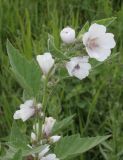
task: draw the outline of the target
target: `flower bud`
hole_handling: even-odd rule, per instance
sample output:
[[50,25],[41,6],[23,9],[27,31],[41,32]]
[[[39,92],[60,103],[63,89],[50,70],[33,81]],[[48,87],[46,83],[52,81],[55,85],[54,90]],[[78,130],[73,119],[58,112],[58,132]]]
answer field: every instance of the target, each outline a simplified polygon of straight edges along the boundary
[[47,136],[48,138],[51,134],[52,129],[54,125],[54,124],[56,121],[54,118],[50,117],[46,117],[45,120],[44,125],[43,123],[42,130],[43,134]]
[[59,158],[57,158],[55,154],[49,154],[46,156],[41,158],[40,160],[59,160]]
[[42,55],[37,55],[37,58],[36,58],[39,65],[44,75],[46,76],[49,72],[53,66],[54,64],[54,59],[52,57],[51,53],[45,53]]
[[41,159],[50,149],[49,146],[50,148],[49,144],[47,147],[42,150],[39,154],[39,158]]
[[75,30],[69,27],[64,28],[60,33],[60,36],[63,42],[67,44],[70,44],[74,42],[75,40]]
[[61,136],[56,135],[51,137],[50,136],[50,140],[53,144],[54,143],[60,140]]
[[36,141],[37,138],[35,133],[33,132],[31,132],[31,140],[32,142]]

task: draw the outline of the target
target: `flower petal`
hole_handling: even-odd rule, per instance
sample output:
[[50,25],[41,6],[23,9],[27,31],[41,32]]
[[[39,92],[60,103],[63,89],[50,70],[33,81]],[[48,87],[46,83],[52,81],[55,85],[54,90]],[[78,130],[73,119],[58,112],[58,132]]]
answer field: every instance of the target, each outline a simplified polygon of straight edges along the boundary
[[101,35],[105,34],[106,30],[106,27],[104,25],[100,25],[95,23],[91,25],[89,29],[90,34],[94,37],[97,37]]
[[66,67],[70,76],[73,76],[72,72],[73,68],[74,64],[75,66],[74,62],[70,62],[72,61],[66,63]]
[[89,38],[90,36],[89,32],[85,32],[87,33],[84,33],[82,40],[83,40],[83,44],[86,46]]
[[111,50],[109,49],[101,48],[97,48],[94,50],[87,48],[86,49],[90,57],[93,58],[97,59],[99,61],[105,61],[103,60],[107,59],[108,55],[109,57],[111,53]]
[[14,113],[13,118],[16,119],[20,119],[21,118],[20,111],[21,110],[18,110]]
[[89,56],[82,56],[84,57],[77,56],[79,57],[75,57],[71,58],[71,61],[70,62],[74,65],[76,65],[81,62],[82,63],[87,63],[89,58]]
[[34,101],[32,100],[26,100],[24,104],[26,104],[24,105],[31,107],[29,106],[33,106]]
[[50,154],[45,157],[41,157],[43,158],[40,160],[59,160],[58,157],[57,159],[55,154]]
[[49,144],[47,147],[42,150],[39,154],[39,158],[41,158],[50,150],[49,146],[50,148]]
[[85,78],[89,75],[89,70],[91,69],[91,65],[88,63],[84,63],[86,64],[78,64],[80,65],[80,69],[78,70],[74,70],[73,75],[79,79],[81,80]]
[[31,108],[33,109],[29,108],[23,108],[20,110],[20,114],[21,118],[23,121],[24,122],[32,116],[34,115],[35,111],[35,109]]
[[50,139],[50,141],[54,143],[60,140],[61,136],[55,135],[56,136],[51,136]]
[[25,103],[20,105],[20,109],[25,108],[31,108],[33,106],[34,102],[33,100],[26,100]]
[[98,39],[100,46],[106,49],[114,48],[116,44],[115,40],[114,39],[114,35],[111,33],[107,33]]

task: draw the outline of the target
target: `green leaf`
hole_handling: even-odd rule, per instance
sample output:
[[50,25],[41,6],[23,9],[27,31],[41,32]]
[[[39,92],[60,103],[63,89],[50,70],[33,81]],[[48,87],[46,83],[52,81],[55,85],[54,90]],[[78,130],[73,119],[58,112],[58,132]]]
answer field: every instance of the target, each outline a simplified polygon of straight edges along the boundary
[[47,145],[43,145],[35,147],[32,148],[28,146],[29,143],[25,134],[21,132],[19,128],[15,122],[14,121],[11,132],[9,139],[9,140],[10,141],[5,144],[9,146],[9,150],[8,148],[6,155],[6,158],[13,158],[16,154],[19,151],[17,150],[21,150],[22,154],[21,153],[22,157],[29,156],[29,155],[41,152],[46,146],[47,148]]
[[66,118],[61,121],[55,123],[53,129],[52,130],[52,134],[55,134],[62,130],[66,129],[67,127],[73,123],[73,117],[76,115],[71,115],[73,116],[70,116]]
[[11,132],[10,135],[8,144],[9,146],[13,146],[18,149],[27,149],[28,147],[27,148],[28,141],[26,135],[23,134],[20,130],[15,121],[12,126]]
[[88,31],[89,27],[89,23],[88,20],[82,28],[77,37],[78,40],[82,38],[83,34]]
[[106,19],[97,20],[91,23],[96,23],[99,24],[107,26],[106,27],[113,23],[117,18],[118,17],[113,17],[109,18],[104,18]]
[[25,150],[23,150],[22,155],[25,156],[29,156],[29,155],[38,153],[45,149],[48,145],[40,145],[42,146],[35,147],[31,149]]
[[62,52],[55,46],[54,37],[52,35],[48,34],[48,48],[49,52],[53,52],[54,55],[58,58],[64,58],[62,59],[66,58],[64,59],[69,58],[67,56],[62,53],[64,52]]
[[12,160],[22,160],[22,151],[20,150],[18,150],[15,154]]
[[[42,146],[38,146],[33,148],[29,148],[28,145],[25,149],[25,147],[21,149],[22,152],[22,157],[24,157],[34,154],[38,153],[45,149],[47,146],[48,145],[40,145]],[[5,158],[6,159],[13,158],[18,151],[19,150],[21,150],[17,148],[18,147],[13,146],[10,144],[9,143],[9,148],[6,153]]]
[[39,93],[40,87],[40,83],[41,75],[40,70],[36,63],[33,61],[30,62],[26,60],[26,58],[21,55],[17,49],[16,50],[8,40],[7,43],[7,52],[9,57],[10,63],[12,67],[12,71],[13,71],[17,80],[20,84],[26,91],[29,95],[34,97],[35,96]]
[[21,152],[25,151],[24,152],[29,150],[30,148],[26,145],[29,143],[25,134],[24,136],[24,133],[22,133],[16,123],[15,121],[12,126],[11,132],[10,134],[9,141],[5,144],[9,146],[9,150],[8,148],[6,155],[6,159],[7,157],[12,158],[14,157],[14,156],[18,151],[19,150],[23,151]]
[[43,145],[31,148],[31,145],[30,147],[28,146],[29,142],[27,139],[26,135],[20,131],[19,127],[17,125],[15,121],[12,126],[11,133],[9,138],[9,142],[6,143],[6,144],[9,148],[6,153],[5,158],[6,159],[10,159],[10,158],[12,159],[15,155],[18,156],[18,150],[21,150],[22,154],[21,152],[22,157],[28,156],[33,154],[41,152],[41,151],[47,147],[47,145]]
[[31,148],[28,146],[27,146],[29,143],[27,139],[26,135],[23,134],[20,130],[16,123],[17,122],[14,122],[12,128],[10,136],[9,141],[10,142],[6,143],[9,147],[9,151],[8,149],[7,155],[13,157],[14,154],[19,150],[23,151],[22,152],[22,156],[26,156],[37,153],[41,152],[46,146],[47,148],[47,145],[43,145],[32,148]]
[[94,137],[80,138],[80,136],[78,135],[73,135],[71,136],[67,136],[63,138],[61,138],[61,140],[57,143],[54,151],[57,156],[60,160],[70,159],[71,158],[79,155],[91,149],[96,146],[110,137],[111,136],[100,136]]

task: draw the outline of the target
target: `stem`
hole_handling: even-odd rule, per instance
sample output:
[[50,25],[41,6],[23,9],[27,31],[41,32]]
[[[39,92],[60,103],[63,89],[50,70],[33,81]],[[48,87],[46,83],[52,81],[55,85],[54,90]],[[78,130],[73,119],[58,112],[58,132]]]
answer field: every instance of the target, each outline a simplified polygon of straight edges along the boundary
[[[44,114],[46,110],[46,97],[47,87],[48,77],[46,77],[46,79],[44,81],[43,96],[42,104],[43,108],[43,109]],[[42,122],[40,116],[41,116],[39,113],[38,118],[39,129],[38,138],[39,142],[42,138],[42,131],[41,133],[42,129],[42,125],[44,120],[44,118]]]
[[39,117],[38,120],[39,127],[38,136],[38,141],[40,141],[42,137],[42,131],[41,133],[42,129],[42,122],[40,118],[40,114],[38,117]]
[[[39,119],[39,115],[37,111],[36,112],[36,114],[34,122],[34,128],[37,139],[39,134],[38,132],[40,131],[37,132],[37,123]],[[35,110],[39,110],[38,109],[38,108],[36,104],[36,102],[37,104],[36,99],[34,99],[35,103]]]
[[44,82],[43,96],[42,104],[44,113],[45,113],[46,109],[46,101],[47,93],[46,95],[47,89],[48,78],[47,76]]

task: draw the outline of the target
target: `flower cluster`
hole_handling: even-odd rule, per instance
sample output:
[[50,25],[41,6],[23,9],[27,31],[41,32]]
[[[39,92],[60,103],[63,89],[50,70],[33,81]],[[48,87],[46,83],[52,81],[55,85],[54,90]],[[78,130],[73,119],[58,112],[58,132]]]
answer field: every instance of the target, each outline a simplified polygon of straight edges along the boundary
[[[67,62],[66,67],[70,76],[74,76],[80,79],[80,80],[88,76],[91,68],[91,66],[88,62],[89,57],[94,58],[99,61],[103,61],[107,59],[110,55],[111,53],[111,49],[115,47],[116,44],[114,39],[114,35],[111,33],[106,33],[106,28],[104,25],[100,25],[95,23],[91,25],[88,31],[89,32],[84,33],[84,35],[82,35],[82,39],[79,41],[83,42],[83,43],[88,54],[88,56],[90,57],[84,56],[85,57],[78,56],[80,57],[75,57],[71,58],[70,62]],[[77,42],[77,40],[75,37],[75,32],[72,28],[68,27],[67,27],[63,29],[60,34],[62,41],[66,44],[72,44]]]
[[[104,25],[100,25],[95,23],[96,24],[92,24],[87,32],[82,35],[81,43],[82,42],[84,43],[81,45],[84,45],[86,50],[88,54],[88,56],[86,55],[84,56],[72,57],[69,62],[66,63],[66,67],[70,76],[74,76],[80,79],[81,80],[88,76],[91,69],[91,65],[89,62],[89,58],[94,58],[99,61],[103,61],[107,59],[110,55],[111,53],[111,49],[115,47],[116,44],[114,39],[114,35],[111,33],[106,33],[106,28]],[[54,60],[52,57],[51,53],[44,53],[44,55],[39,55],[37,56],[37,60],[42,71],[45,76],[49,73],[52,68],[54,64]],[[75,30],[69,27],[65,27],[60,33],[60,36],[62,40],[66,45],[75,44],[77,43],[77,40],[75,36]]]
[[[38,142],[39,141],[38,138],[38,133],[39,135],[41,131],[42,133],[42,139],[40,140],[40,144],[49,143],[47,144],[52,144],[60,140],[61,136],[57,135],[53,135],[52,137],[52,130],[54,125],[56,121],[57,120],[52,117],[45,117],[45,120],[43,125],[42,126],[42,130],[39,130],[39,125],[37,122],[33,127],[34,132],[31,133],[31,139],[32,145],[35,145],[36,141]],[[47,146],[49,147],[47,147],[42,151],[39,153],[39,159],[42,160],[42,159],[45,160],[58,160],[58,157],[57,159],[55,154],[46,154],[48,153],[50,149],[50,145]],[[34,154],[33,156],[35,156]]]
[[39,129],[39,125],[37,122],[33,127],[34,132],[31,133],[31,138],[32,142],[34,142],[38,140],[38,136],[37,138],[36,134],[37,136],[39,132],[41,132],[42,132],[42,136],[45,140],[46,138],[49,143],[54,143],[60,140],[61,136],[56,135],[52,136],[51,137],[52,133],[52,129],[56,121],[57,120],[52,117],[45,117],[45,120],[43,125],[42,126],[42,130],[41,131]]
[[[39,123],[34,124],[33,127],[33,131],[31,133],[31,140],[32,146],[29,145],[30,148],[32,148],[36,145],[34,144],[52,144],[60,140],[61,136],[57,135],[52,135],[52,130],[54,125],[56,121],[57,120],[52,117],[45,117],[44,124],[43,123],[42,128],[40,131]],[[40,117],[42,117],[43,113],[42,110],[42,106],[39,102],[36,106],[34,103],[34,100],[28,100],[24,102],[26,103],[20,105],[20,110],[17,110],[14,114],[14,119],[22,119],[22,121],[26,121],[27,120],[31,117],[37,112],[40,113]],[[48,153],[50,149],[50,145],[44,149],[44,150],[40,152],[38,157],[39,159],[40,160],[59,160],[57,159],[55,154],[46,154]],[[42,139],[39,140],[38,135],[40,134],[42,135]],[[35,157],[35,154],[32,154],[33,157]]]
[[[111,33],[106,33],[106,27],[95,23],[91,25],[88,31],[81,36],[82,38],[79,40],[81,45],[83,45],[84,49],[87,51],[88,55],[81,56],[81,53],[79,56],[75,57],[70,57],[70,61],[65,61],[65,65],[68,72],[70,76],[74,76],[81,80],[87,77],[88,76],[91,69],[91,65],[89,62],[89,58],[94,58],[99,61],[103,61],[108,58],[108,57],[111,53],[111,49],[115,47],[116,44],[114,39],[114,35]],[[47,117],[45,112],[46,108],[44,109],[43,102],[42,101],[43,104],[35,102],[33,99],[28,100],[24,102],[26,103],[20,105],[20,109],[15,112],[13,117],[15,118],[13,119],[22,119],[24,122],[33,116],[37,118],[39,120],[34,123],[33,130],[31,133],[31,145],[28,146],[32,148],[38,145],[47,145],[47,147],[38,154],[38,160],[58,160],[58,159],[55,154],[51,153],[50,148],[51,145],[60,140],[61,136],[57,135],[53,135],[52,130],[56,121],[57,120],[52,117]],[[54,68],[55,62],[55,60],[50,52],[47,52],[42,55],[37,55],[36,59],[42,71],[44,77],[44,81],[46,80],[45,78],[47,78],[47,83],[50,74]],[[75,30],[69,27],[65,27],[60,33],[60,36],[63,42],[66,46],[74,45],[79,41],[76,37]],[[33,157],[37,156],[37,155],[33,154]],[[46,92],[46,87],[45,90]]]

